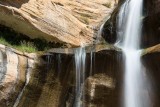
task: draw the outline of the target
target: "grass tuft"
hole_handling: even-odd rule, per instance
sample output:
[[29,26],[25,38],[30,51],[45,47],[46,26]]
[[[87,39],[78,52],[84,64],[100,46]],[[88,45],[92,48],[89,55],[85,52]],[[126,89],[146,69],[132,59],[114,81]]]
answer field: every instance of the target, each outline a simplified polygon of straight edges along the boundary
[[21,50],[21,51],[30,53],[38,51],[35,45],[31,42],[22,41],[20,45],[18,46],[14,46],[17,48],[15,49]]

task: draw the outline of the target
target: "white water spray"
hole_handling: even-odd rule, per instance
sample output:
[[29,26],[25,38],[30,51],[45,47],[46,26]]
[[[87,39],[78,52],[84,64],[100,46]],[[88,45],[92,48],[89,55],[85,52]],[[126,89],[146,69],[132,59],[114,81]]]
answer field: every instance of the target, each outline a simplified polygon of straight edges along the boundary
[[119,13],[118,20],[117,31],[118,37],[119,37],[116,45],[117,45],[122,48],[124,53],[126,57],[125,68],[124,88],[124,102],[123,107],[151,107],[150,100],[148,92],[146,85],[147,81],[148,81],[142,65],[140,59],[140,57],[141,51],[137,49],[141,48],[140,47],[141,32],[142,20],[143,0],[127,0],[122,6]]

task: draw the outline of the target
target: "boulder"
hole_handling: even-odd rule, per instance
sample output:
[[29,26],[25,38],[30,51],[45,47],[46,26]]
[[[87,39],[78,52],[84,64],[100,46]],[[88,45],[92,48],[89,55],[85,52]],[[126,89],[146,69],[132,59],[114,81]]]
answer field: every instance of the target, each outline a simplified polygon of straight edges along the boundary
[[108,105],[106,106],[111,106],[110,102],[112,101],[108,100],[111,98],[112,94],[113,91],[115,87],[115,83],[114,79],[110,77],[105,74],[94,74],[96,75],[89,77],[90,78],[86,79],[85,84],[85,90],[84,88],[85,92],[84,91],[85,95],[85,99],[86,97],[85,104],[86,102],[85,107],[98,107],[96,106],[102,107]]
[[65,43],[69,44],[72,46],[76,46],[85,45],[93,43],[95,39],[94,34],[95,27],[99,25],[99,23],[103,21],[107,15],[109,15],[114,6],[114,0],[79,0],[81,1],[75,0],[22,0],[1,0],[0,3],[0,24],[13,28],[16,31],[26,35],[33,39],[35,38],[46,39],[47,41]]

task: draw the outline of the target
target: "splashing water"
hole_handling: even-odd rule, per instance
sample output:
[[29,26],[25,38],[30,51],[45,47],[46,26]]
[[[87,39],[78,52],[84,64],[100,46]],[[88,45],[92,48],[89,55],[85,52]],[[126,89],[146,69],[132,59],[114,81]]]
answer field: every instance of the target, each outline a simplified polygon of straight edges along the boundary
[[140,59],[141,51],[137,49],[141,48],[140,47],[141,31],[142,22],[141,17],[143,16],[142,12],[143,8],[143,0],[127,0],[121,7],[118,17],[118,22],[117,29],[118,39],[116,45],[119,47],[121,47],[125,55],[126,60],[125,65],[125,69],[124,88],[124,102],[123,107],[151,107],[150,100],[147,87],[148,79],[145,73],[142,65]]

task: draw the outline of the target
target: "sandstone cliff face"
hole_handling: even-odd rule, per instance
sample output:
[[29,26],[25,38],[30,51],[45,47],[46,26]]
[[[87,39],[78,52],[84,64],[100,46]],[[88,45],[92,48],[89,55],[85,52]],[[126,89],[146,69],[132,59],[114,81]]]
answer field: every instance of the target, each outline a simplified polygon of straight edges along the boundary
[[[76,92],[76,83],[75,58],[74,54],[67,54],[49,53],[51,54],[41,56],[40,59],[39,63],[33,71],[31,76],[30,81],[25,90],[21,98],[17,107],[68,107],[72,107],[75,103]],[[119,101],[118,103],[118,99],[120,99],[120,95],[118,92],[120,88],[121,80],[120,75],[122,74],[122,70],[120,61],[121,57],[121,54],[114,51],[106,50],[108,51],[93,52],[93,58],[89,52],[86,57],[85,80],[85,97],[86,95],[84,102],[82,99],[81,103],[85,104],[85,107],[89,107],[92,105],[93,107],[97,107],[97,106],[101,107],[106,106],[118,107]]]
[[[46,55],[41,56],[35,60],[39,62],[33,67],[35,55],[24,54],[12,49],[7,49],[3,46],[1,46],[1,61],[4,68],[5,66],[4,72],[2,72],[2,77],[0,77],[1,81],[0,88],[0,107],[73,107],[75,101],[75,97],[77,93],[75,91],[76,82],[75,65],[75,58],[74,54],[66,54],[62,53],[60,54],[51,52]],[[83,102],[86,106],[84,107],[90,107],[91,104],[93,107],[97,107],[97,105],[106,106],[111,106],[116,107],[118,103],[113,103],[118,101],[119,97],[118,90],[121,83],[121,78],[119,78],[122,73],[122,69],[120,64],[121,54],[113,50],[105,50],[97,52],[87,53],[86,60],[87,65],[85,69],[86,70],[85,74],[85,87],[84,91],[86,98]]]
[[32,70],[35,61],[33,60],[37,57],[34,55],[30,54],[25,54],[17,51],[11,48],[8,48],[2,45],[0,45],[0,97],[0,107],[10,107],[14,105],[18,100],[17,99],[20,94],[24,88],[24,87],[26,83],[28,73]]
[[[70,107],[74,106],[76,93],[75,92],[76,81],[75,66],[75,57],[73,53],[66,53],[66,49],[59,54],[59,49],[53,51],[50,51],[48,54],[40,56],[37,60],[38,62],[33,69],[33,64],[35,56],[21,53],[15,50],[7,48],[1,45],[1,51],[0,58],[2,71],[0,88],[0,96],[1,94],[0,103],[0,107],[46,107]],[[110,48],[97,48],[101,50],[99,51],[92,47],[91,51],[89,47],[90,52],[87,52],[86,58],[85,77],[84,85],[85,85],[84,91],[85,95],[85,99],[84,101],[85,107],[97,107],[97,106],[101,107],[108,106],[117,107],[121,107],[121,104],[124,69],[123,60],[123,56],[121,51]],[[146,48],[142,57],[142,61],[145,68],[147,68],[147,73],[151,76],[149,76],[154,87],[155,93],[152,93],[152,96],[155,107],[159,107],[159,102],[160,96],[159,91],[160,87],[159,82],[159,62],[158,64],[159,58],[160,46],[158,45],[151,48]]]
[[16,31],[24,34],[32,38],[38,38],[45,39],[49,41],[61,42],[65,43],[70,44],[73,46],[79,46],[83,44],[85,44],[84,45],[93,43],[95,41],[94,32],[94,28],[99,25],[100,22],[108,15],[109,15],[114,6],[114,1],[112,0],[79,0],[81,1],[74,0],[70,1],[70,0],[20,0],[1,0],[0,3],[0,24],[13,28]]

